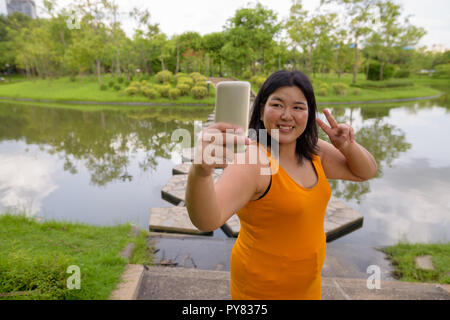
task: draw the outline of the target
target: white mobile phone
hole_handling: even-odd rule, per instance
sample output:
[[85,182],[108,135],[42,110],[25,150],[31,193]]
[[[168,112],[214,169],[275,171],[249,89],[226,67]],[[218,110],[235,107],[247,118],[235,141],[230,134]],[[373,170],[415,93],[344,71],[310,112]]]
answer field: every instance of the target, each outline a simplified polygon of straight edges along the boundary
[[[249,114],[250,102],[250,83],[245,81],[225,81],[217,84],[216,89],[215,114],[215,122],[224,122],[238,125],[244,128],[246,137],[248,133]],[[244,152],[246,148],[245,146],[238,146],[236,152]]]

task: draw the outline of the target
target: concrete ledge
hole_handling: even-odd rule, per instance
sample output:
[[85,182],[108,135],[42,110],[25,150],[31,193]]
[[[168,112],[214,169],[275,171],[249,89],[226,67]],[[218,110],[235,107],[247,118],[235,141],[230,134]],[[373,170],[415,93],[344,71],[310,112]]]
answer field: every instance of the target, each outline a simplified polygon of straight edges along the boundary
[[124,272],[121,277],[120,281],[116,289],[111,294],[109,300],[136,300],[142,281],[144,273],[144,266],[142,265],[127,264]]

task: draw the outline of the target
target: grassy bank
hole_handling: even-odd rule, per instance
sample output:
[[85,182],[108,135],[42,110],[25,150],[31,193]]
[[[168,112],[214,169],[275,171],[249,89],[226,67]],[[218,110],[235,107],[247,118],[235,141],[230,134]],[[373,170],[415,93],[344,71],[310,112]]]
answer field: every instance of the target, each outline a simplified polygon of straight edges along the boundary
[[[369,101],[389,100],[428,97],[440,94],[440,90],[430,87],[436,84],[443,84],[442,79],[422,78],[417,77],[405,79],[395,79],[387,81],[366,81],[364,74],[358,74],[356,86],[352,84],[352,75],[348,74],[342,75],[340,79],[336,76],[317,74],[310,78],[315,89],[316,100],[318,104],[324,104],[332,102]],[[344,90],[346,94],[338,94],[333,89],[333,84],[341,83],[348,87]],[[252,89],[256,94],[259,89],[253,82]],[[323,87],[327,88],[320,92]]]
[[[107,90],[101,90],[96,78],[92,76],[87,76],[71,81],[68,76],[53,80],[47,80],[23,81],[10,84],[6,83],[0,86],[0,97],[25,98],[40,100],[71,101],[115,102],[136,102],[159,103],[188,104],[214,104],[215,100],[215,89],[210,85],[210,96],[200,100],[194,99],[192,95],[182,96],[175,100],[158,96],[154,100],[141,95],[133,96],[127,96],[124,91],[126,85],[121,83],[120,90],[117,91],[113,88],[107,86]],[[109,76],[104,76],[102,82],[107,84],[111,81],[116,82],[116,79]],[[155,78],[151,77],[148,81],[150,83],[155,83]]]
[[[130,224],[119,225],[110,227],[100,227],[83,224],[58,221],[46,221],[38,223],[33,219],[21,215],[1,214],[0,219],[0,299],[73,299],[80,300],[107,299],[115,288],[124,269],[126,263],[147,264],[152,264],[152,255],[150,250],[147,246],[147,233],[142,230],[137,238],[132,237]],[[67,273],[68,267],[73,265],[80,267],[80,289],[67,289],[67,282],[72,273]],[[130,241],[136,243],[136,250],[128,262],[118,255]]]
[[[173,100],[159,96],[154,99],[150,99],[141,95],[135,96],[127,96],[124,91],[126,84],[122,84],[120,90],[116,91],[113,87],[108,86],[106,90],[100,90],[97,80],[94,76],[88,76],[71,81],[67,76],[56,80],[17,81],[11,84],[3,83],[0,87],[0,97],[25,98],[40,100],[71,101],[116,102],[135,102],[181,104],[204,104],[215,105],[215,89],[210,85],[210,96],[204,99],[198,100],[189,95]],[[391,100],[434,96],[440,93],[439,89],[431,88],[432,84],[445,85],[446,80],[419,77],[407,79],[398,79],[390,80],[386,87],[372,87],[376,85],[378,86],[384,82],[374,81],[370,82],[366,81],[364,75],[358,74],[357,87],[352,86],[352,75],[343,75],[340,79],[335,76],[317,75],[311,78],[315,86],[317,104],[324,104],[332,102],[368,101]],[[333,89],[334,83],[341,83],[348,86],[344,95],[336,93]],[[105,84],[117,80],[106,74],[102,79]],[[257,94],[258,88],[252,83],[252,90]],[[325,94],[318,91],[323,87],[327,87]],[[403,86],[395,86],[396,82],[404,82]],[[156,78],[152,77],[147,82],[154,83]]]
[[[450,284],[450,243],[426,244],[418,244],[402,243],[381,249],[383,252],[387,254],[395,269],[393,276],[401,281],[414,282],[424,282],[433,283]],[[415,264],[415,257],[430,255],[432,258],[432,262],[435,270],[425,270],[417,268]]]

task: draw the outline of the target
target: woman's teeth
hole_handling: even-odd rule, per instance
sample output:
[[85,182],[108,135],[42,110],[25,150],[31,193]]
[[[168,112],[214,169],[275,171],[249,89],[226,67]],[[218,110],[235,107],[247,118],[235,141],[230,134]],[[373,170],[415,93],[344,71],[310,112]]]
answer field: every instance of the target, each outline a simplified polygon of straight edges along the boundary
[[291,126],[285,126],[277,125],[277,127],[283,130],[289,130],[294,128]]

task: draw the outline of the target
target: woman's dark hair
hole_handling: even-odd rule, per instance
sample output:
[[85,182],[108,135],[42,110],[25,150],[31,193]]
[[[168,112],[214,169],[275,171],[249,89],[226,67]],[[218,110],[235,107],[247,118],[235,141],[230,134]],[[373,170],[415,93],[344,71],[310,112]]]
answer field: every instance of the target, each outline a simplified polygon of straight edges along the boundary
[[[315,119],[317,109],[315,97],[312,85],[309,79],[303,72],[297,71],[290,71],[280,70],[269,76],[260,89],[254,101],[253,108],[249,124],[249,128],[253,129],[258,133],[260,129],[266,129],[262,120],[261,116],[264,112],[265,105],[270,95],[280,87],[291,87],[296,86],[302,91],[307,100],[308,108],[308,119],[306,128],[302,135],[297,138],[295,152],[300,165],[303,161],[303,157],[309,160],[313,160],[313,154],[317,154],[318,131]],[[267,145],[264,147],[270,147],[271,143],[271,138],[267,133]],[[257,134],[256,141],[259,142],[259,134]]]

